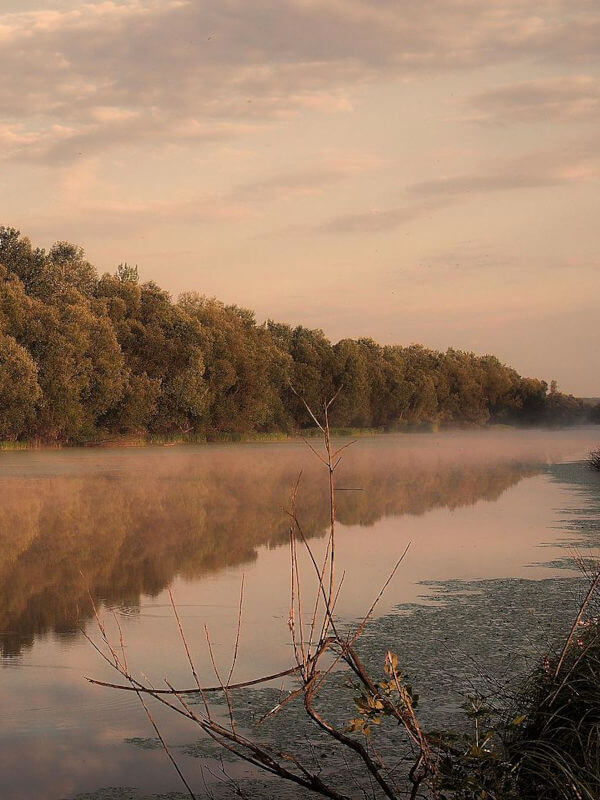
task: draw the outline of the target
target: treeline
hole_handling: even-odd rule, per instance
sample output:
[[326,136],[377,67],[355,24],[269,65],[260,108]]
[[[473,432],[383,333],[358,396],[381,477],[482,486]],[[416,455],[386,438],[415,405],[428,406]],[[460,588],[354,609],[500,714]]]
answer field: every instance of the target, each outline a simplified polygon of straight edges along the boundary
[[330,422],[336,427],[395,428],[433,424],[536,423],[565,423],[584,419],[591,412],[582,402],[535,378],[524,378],[493,356],[480,356],[451,349],[442,354],[419,346],[382,346],[370,339],[345,339],[333,345],[321,331],[273,322],[258,325],[252,311],[189,292],[175,301],[153,282],[139,284],[137,268],[122,263],[113,274],[98,275],[80,247],[60,241],[47,251],[36,247],[16,229],[0,227],[0,440],[40,439],[45,442],[80,442],[121,435],[214,435],[222,433],[289,432],[312,425],[310,417],[292,387],[315,408],[343,385]]

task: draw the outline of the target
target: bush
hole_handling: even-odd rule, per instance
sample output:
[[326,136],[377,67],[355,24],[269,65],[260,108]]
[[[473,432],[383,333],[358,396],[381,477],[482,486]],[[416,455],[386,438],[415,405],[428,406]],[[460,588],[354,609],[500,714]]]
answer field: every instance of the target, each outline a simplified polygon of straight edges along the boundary
[[588,464],[589,468],[600,472],[600,447],[594,450],[589,453],[588,460]]
[[600,623],[597,618],[578,623],[562,664],[558,670],[548,662],[532,677],[529,687],[530,697],[529,707],[524,723],[509,744],[509,750],[517,767],[516,774],[519,798],[526,800],[543,797],[549,800],[593,800],[600,797]]

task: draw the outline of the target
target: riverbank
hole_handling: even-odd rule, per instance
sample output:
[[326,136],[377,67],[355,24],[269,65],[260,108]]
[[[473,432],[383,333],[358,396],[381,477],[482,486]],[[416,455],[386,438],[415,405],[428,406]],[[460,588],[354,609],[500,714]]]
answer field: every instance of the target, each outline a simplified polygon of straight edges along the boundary
[[[224,432],[214,431],[209,433],[173,435],[166,436],[154,434],[142,435],[127,435],[85,440],[59,441],[36,439],[17,441],[0,441],[0,451],[17,451],[65,449],[81,447],[92,448],[136,448],[161,446],[168,447],[188,445],[221,444],[269,443],[301,441],[305,439],[317,438],[322,434],[317,427],[287,433],[283,432]],[[564,430],[576,428],[597,427],[600,440],[600,426],[584,423],[576,425],[556,426],[522,426],[497,423],[481,425],[464,423],[464,424],[442,425],[433,423],[389,428],[362,428],[342,427],[332,428],[331,433],[336,438],[361,438],[391,434],[437,433],[455,431],[473,431]]]
[[[13,451],[51,449],[65,449],[78,447],[101,448],[124,448],[135,447],[195,445],[221,443],[259,443],[300,441],[304,439],[318,437],[319,431],[315,428],[293,433],[274,432],[262,433],[214,432],[206,434],[171,436],[150,435],[144,436],[126,436],[80,441],[46,441],[37,439],[22,441],[0,441],[0,451]],[[383,429],[367,429],[340,428],[332,430],[332,434],[338,438],[347,437],[358,438],[389,433]]]

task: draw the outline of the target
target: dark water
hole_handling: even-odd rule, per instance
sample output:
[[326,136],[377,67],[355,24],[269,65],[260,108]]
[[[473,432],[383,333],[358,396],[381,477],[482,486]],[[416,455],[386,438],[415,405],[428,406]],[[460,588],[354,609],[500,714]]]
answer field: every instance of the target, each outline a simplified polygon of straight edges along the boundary
[[[165,675],[179,686],[191,684],[166,592],[172,588],[202,676],[214,683],[204,643],[204,623],[208,625],[219,665],[229,665],[235,636],[241,577],[245,576],[242,637],[235,678],[242,680],[290,666],[287,624],[289,576],[287,519],[283,510],[300,469],[303,473],[298,503],[303,524],[317,549],[322,545],[327,522],[327,487],[321,467],[301,443],[122,450],[78,450],[0,454],[0,646],[2,650],[1,747],[2,798],[7,800],[62,799],[89,794],[105,798],[142,797],[181,790],[135,698],[89,685],[82,676],[113,678],[81,632],[98,633],[91,605],[96,605],[112,630],[119,619],[132,667],[159,684]],[[337,498],[339,522],[338,569],[347,575],[337,611],[348,622],[365,612],[398,555],[411,543],[407,557],[378,610],[380,617],[365,640],[370,648],[403,618],[426,632],[421,638],[435,649],[436,615],[445,613],[454,626],[454,639],[469,631],[473,642],[481,642],[483,610],[494,603],[476,599],[436,603],[437,582],[479,582],[477,597],[500,597],[505,590],[517,598],[516,607],[541,601],[544,609],[566,609],[572,572],[565,573],[566,544],[597,531],[598,499],[587,473],[573,464],[594,445],[597,431],[584,429],[567,432],[495,432],[390,436],[362,439],[349,450],[339,473]],[[160,723],[193,777],[199,763],[189,746],[195,735],[175,721],[159,715]],[[414,666],[421,647],[406,653]],[[242,768],[230,766],[236,776],[246,774]],[[404,613],[387,616],[398,604]]]

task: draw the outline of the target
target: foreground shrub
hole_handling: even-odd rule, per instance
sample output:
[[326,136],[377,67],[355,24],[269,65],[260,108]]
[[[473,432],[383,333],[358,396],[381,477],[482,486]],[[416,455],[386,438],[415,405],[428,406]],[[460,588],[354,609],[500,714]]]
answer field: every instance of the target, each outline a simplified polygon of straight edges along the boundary
[[598,619],[579,620],[564,655],[564,660],[555,666],[547,661],[532,677],[526,690],[530,693],[529,708],[523,725],[509,744],[509,749],[517,767],[517,783],[520,797],[524,800],[542,797],[552,800],[591,800],[600,797],[600,623]]
[[591,469],[595,470],[600,471],[600,448],[597,448],[589,453],[588,460],[588,465]]

